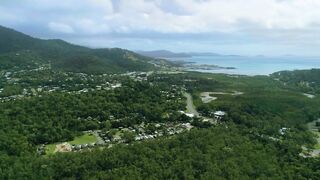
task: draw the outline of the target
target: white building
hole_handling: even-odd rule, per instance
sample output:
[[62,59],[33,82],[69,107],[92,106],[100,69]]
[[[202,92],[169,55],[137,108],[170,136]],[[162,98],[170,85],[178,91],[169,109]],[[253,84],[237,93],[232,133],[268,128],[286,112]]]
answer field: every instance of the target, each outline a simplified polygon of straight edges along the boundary
[[286,130],[289,130],[289,128],[283,127],[279,130],[279,133],[282,135],[286,135],[284,134],[288,131]]
[[217,111],[215,112],[214,113],[214,117],[219,120],[223,118],[226,114],[224,111]]

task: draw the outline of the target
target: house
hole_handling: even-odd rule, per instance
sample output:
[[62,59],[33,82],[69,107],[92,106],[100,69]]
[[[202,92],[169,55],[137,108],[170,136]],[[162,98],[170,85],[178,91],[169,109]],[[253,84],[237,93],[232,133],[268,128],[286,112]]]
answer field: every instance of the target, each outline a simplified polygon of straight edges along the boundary
[[189,131],[189,130],[193,128],[193,126],[189,123],[185,123],[181,124],[181,126]]
[[196,116],[192,113],[187,113],[183,111],[178,111],[182,114],[186,114],[185,115],[191,118],[195,117]]
[[115,137],[112,139],[115,141],[120,141],[121,139],[121,137],[117,137],[119,136]]
[[195,117],[196,116],[192,113],[185,113],[185,115],[191,118]]
[[82,146],[83,148],[87,148],[88,146],[88,144],[83,144]]
[[142,137],[141,136],[137,136],[136,135],[135,140],[138,141],[142,140]]
[[214,117],[219,120],[220,120],[227,114],[223,111],[217,111],[215,112],[214,113]]
[[[104,143],[100,141],[99,141],[95,144],[98,145],[104,145]],[[105,140],[105,142],[110,142],[110,140]]]
[[286,135],[284,134],[288,131],[286,130],[289,130],[289,128],[283,127],[279,130],[279,133],[282,135]]
[[118,83],[111,85],[111,89],[112,87],[113,89],[121,87],[123,85],[121,83]]

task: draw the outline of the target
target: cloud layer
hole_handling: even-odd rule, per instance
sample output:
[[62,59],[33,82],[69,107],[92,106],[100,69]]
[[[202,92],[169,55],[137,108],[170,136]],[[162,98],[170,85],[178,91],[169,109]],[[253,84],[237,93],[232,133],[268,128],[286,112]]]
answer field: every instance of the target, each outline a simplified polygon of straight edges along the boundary
[[220,51],[228,53],[258,54],[259,53],[320,55],[316,49],[320,44],[320,0],[314,0],[80,0],[65,0],[61,1],[47,0],[3,0],[0,4],[0,23],[40,37],[60,37],[74,42],[96,47],[117,46],[133,49],[159,49],[164,48],[179,51]]

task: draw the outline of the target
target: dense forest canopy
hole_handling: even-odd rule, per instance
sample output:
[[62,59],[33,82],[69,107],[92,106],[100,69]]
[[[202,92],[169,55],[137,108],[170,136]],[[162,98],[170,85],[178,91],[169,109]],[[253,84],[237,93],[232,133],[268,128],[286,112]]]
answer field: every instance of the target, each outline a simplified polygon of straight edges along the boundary
[[312,69],[310,70],[303,70],[287,71],[283,71],[272,74],[271,76],[285,83],[295,87],[304,92],[309,93],[320,93],[320,88],[319,90],[320,84],[320,69]]
[[[179,179],[189,178],[194,179],[205,179],[211,177],[231,179],[238,178],[278,178],[283,179],[296,177],[316,179],[319,175],[319,158],[304,158],[300,156],[302,146],[312,147],[315,143],[312,134],[307,131],[305,124],[320,116],[319,107],[320,103],[319,98],[311,99],[295,91],[290,91],[280,82],[267,77],[231,77],[224,75],[218,75],[195,73],[183,74],[152,74],[142,81],[122,76],[116,77],[103,77],[108,81],[117,81],[122,83],[122,87],[112,90],[91,91],[79,94],[71,94],[61,91],[50,93],[42,92],[41,97],[34,95],[28,98],[1,103],[1,172],[3,179],[15,179],[19,178],[40,179],[47,177],[55,179],[68,178],[77,179],[100,178],[127,178],[134,179],[138,178]],[[107,128],[116,129],[120,127],[131,127],[143,123],[156,123],[187,122],[191,119],[183,118],[177,111],[184,110],[185,100],[180,92],[184,89],[192,94],[198,110],[205,115],[215,110],[225,110],[228,114],[224,122],[213,126],[203,126],[194,120],[193,124],[196,128],[178,135],[168,137],[164,136],[155,140],[133,142],[128,145],[122,144],[115,145],[111,148],[97,148],[79,153],[58,153],[47,156],[37,154],[36,149],[40,144],[68,141],[80,135],[87,130],[103,130]],[[37,87],[50,79],[57,79],[54,86],[58,86],[62,74],[44,71],[30,72],[30,77],[36,77],[33,73],[42,73],[42,79],[31,78],[27,81],[22,78],[25,87],[32,86]],[[208,90],[229,92],[236,90],[244,92],[241,96],[220,95],[218,100],[207,104],[201,102],[197,93]],[[94,76],[93,80],[87,81],[89,87],[96,87],[99,83],[103,83],[102,76]],[[290,129],[286,135],[279,134],[279,129],[285,127]],[[75,75],[68,74],[78,83],[84,83]],[[171,92],[173,96],[168,97],[164,92]],[[21,77],[18,73],[15,77]]]
[[[60,40],[42,40],[31,37],[0,26],[0,179],[320,179],[320,158],[315,153],[320,151],[320,144],[318,139],[320,122],[316,122],[320,117],[320,97],[319,70],[289,71],[275,73],[270,76],[247,76],[188,72],[158,68],[159,64],[169,66],[169,62],[144,57],[123,49],[93,49],[72,45]],[[190,104],[196,113],[190,113]],[[204,101],[208,96],[210,101]]]

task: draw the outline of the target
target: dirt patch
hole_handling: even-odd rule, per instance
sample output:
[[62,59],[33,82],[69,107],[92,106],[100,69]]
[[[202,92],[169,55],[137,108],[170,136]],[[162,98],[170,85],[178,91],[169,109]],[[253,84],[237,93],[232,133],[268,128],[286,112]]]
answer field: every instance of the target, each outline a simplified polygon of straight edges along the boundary
[[71,152],[72,151],[72,147],[71,144],[67,143],[64,143],[56,145],[55,153],[56,152]]
[[233,93],[217,92],[204,92],[200,93],[200,96],[203,103],[210,103],[210,102],[215,100],[218,98],[213,95],[227,95],[236,96],[244,94],[243,92],[238,91],[234,91]]
[[211,96],[209,95],[213,93],[209,92],[202,92],[200,95],[201,99],[203,103],[211,103],[209,102],[213,101],[217,99],[217,97]]
[[302,94],[311,99],[315,98],[315,95],[304,93]]

